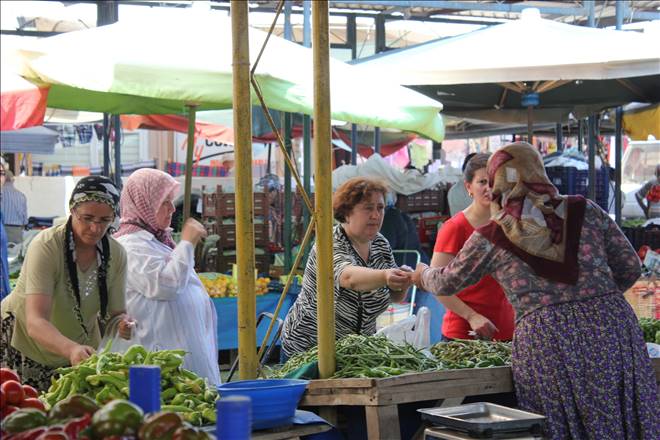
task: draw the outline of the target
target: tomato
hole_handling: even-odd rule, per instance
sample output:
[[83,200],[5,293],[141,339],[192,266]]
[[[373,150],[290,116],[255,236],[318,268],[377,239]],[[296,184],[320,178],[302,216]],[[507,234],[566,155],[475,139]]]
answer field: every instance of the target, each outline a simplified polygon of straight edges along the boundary
[[38,393],[36,389],[29,385],[24,384],[22,387],[24,392],[25,398],[38,398]]
[[651,248],[647,245],[643,245],[638,251],[638,255],[639,257],[642,261],[644,260],[647,253],[650,249]]
[[0,410],[4,409],[7,405],[6,398],[5,400],[4,394],[0,388]]
[[12,380],[20,383],[20,379],[17,373],[10,369],[6,368],[0,368],[0,383],[4,383],[4,382]]
[[69,440],[67,435],[63,432],[48,430],[42,434],[38,437],[37,436],[37,440]]
[[2,414],[1,418],[3,419],[9,415],[19,409],[16,406],[8,405],[6,407],[2,409],[1,414]]
[[21,408],[35,408],[40,410],[45,411],[45,407],[44,405],[39,399],[35,398],[28,397],[21,402],[20,405]]
[[20,383],[16,381],[10,380],[9,381],[3,382],[0,388],[5,399],[8,404],[17,405],[24,399],[25,395],[22,387]]

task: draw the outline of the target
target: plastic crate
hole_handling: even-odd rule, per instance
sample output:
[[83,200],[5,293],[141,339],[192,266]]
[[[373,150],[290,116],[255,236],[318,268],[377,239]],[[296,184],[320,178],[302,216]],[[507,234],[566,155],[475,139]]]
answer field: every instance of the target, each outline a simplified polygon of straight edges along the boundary
[[[588,196],[589,178],[589,170],[578,170],[573,167],[547,167],[546,172],[551,182],[558,190],[560,194],[567,195],[579,195]],[[609,192],[609,169],[606,167],[601,167],[596,174],[596,203],[608,212]]]
[[445,189],[430,189],[409,195],[398,195],[396,204],[397,208],[406,213],[434,211],[437,212],[444,212],[445,208]]

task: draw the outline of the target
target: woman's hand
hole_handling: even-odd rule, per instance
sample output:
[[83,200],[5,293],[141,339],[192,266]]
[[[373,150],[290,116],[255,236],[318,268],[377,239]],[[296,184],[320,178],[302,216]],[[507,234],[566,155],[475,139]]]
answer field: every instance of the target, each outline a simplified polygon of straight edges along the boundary
[[408,289],[412,284],[411,273],[405,271],[397,268],[395,269],[385,269],[386,286],[395,291],[404,291]]
[[499,331],[498,329],[489,319],[482,315],[477,313],[475,313],[468,318],[468,322],[473,331],[475,332],[478,339],[482,339],[491,340],[495,333]]
[[122,314],[119,322],[117,331],[119,336],[124,339],[127,340],[131,339],[132,335],[132,329],[137,325],[136,321],[125,314]]
[[70,351],[68,357],[70,362],[72,366],[76,365],[82,362],[91,356],[96,351],[91,346],[83,345],[74,345]]
[[188,218],[185,223],[182,229],[181,235],[181,239],[189,242],[196,246],[202,238],[207,237],[207,232],[204,226],[196,220],[192,218]]
[[411,275],[412,280],[411,278],[412,283],[416,285],[418,288],[423,290],[422,280],[422,276],[423,272],[429,267],[426,264],[422,263],[418,263],[415,270]]

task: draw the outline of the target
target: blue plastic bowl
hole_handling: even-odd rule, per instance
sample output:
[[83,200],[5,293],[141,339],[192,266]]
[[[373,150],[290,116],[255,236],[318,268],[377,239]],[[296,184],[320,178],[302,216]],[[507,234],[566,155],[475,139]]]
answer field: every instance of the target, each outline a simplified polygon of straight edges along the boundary
[[268,379],[266,380],[252,380],[229,382],[218,386],[218,391],[222,397],[231,396],[246,396],[251,398],[252,406],[252,430],[271,428],[290,424],[296,409],[309,381],[294,379]]

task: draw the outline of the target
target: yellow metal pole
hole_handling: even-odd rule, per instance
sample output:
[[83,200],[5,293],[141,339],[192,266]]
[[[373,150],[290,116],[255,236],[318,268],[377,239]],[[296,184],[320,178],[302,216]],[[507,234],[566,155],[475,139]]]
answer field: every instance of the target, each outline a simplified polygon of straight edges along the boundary
[[248,19],[248,2],[241,0],[231,0],[231,15],[233,58],[233,119],[235,135],[235,165],[236,230],[237,252],[239,368],[240,380],[257,378],[255,275],[253,208],[252,173],[252,145],[249,48]]
[[189,218],[191,210],[191,195],[192,179],[193,157],[195,142],[196,104],[186,104],[188,111],[188,133],[186,157],[185,182],[184,189],[184,204],[183,219],[184,223]]
[[329,19],[328,2],[324,0],[312,2],[313,28],[314,97],[314,125],[315,197],[316,223],[317,281],[319,373],[321,378],[328,378],[335,374],[335,320],[334,303],[332,218],[331,132],[329,50]]

